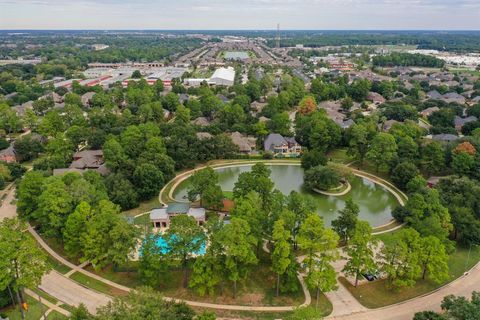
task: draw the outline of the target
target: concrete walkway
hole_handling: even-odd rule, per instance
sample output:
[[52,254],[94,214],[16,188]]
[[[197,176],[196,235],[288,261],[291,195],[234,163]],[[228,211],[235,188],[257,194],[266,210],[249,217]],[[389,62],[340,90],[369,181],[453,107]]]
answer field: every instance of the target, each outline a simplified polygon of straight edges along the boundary
[[52,310],[54,310],[66,316],[70,316],[70,312],[62,308],[57,305],[52,303],[46,299],[44,298],[43,298],[33,291],[29,289],[25,289],[25,293],[32,297],[33,298],[39,301],[43,304],[49,308],[46,313],[47,316]]

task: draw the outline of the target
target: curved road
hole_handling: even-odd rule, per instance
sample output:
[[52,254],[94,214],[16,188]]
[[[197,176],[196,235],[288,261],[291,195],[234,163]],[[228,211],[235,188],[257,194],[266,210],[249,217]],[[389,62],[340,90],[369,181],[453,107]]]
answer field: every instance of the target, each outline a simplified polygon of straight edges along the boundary
[[[426,310],[440,310],[440,304],[444,296],[451,294],[469,297],[473,291],[480,289],[480,264],[477,264],[469,273],[432,293],[397,304],[379,309],[367,309],[359,306],[357,301],[350,301],[349,295],[343,295],[341,290],[328,295],[341,304],[334,303],[334,312],[327,319],[362,320],[382,319],[393,320],[411,320],[415,312]],[[105,295],[83,287],[72,280],[53,271],[44,277],[41,287],[48,293],[60,300],[76,305],[79,301],[85,303],[91,310],[108,302],[110,298]],[[127,291],[131,289],[100,277],[68,262],[53,251],[38,235],[33,229],[29,228],[30,232],[49,253],[58,260],[74,270],[82,273],[119,289]],[[278,312],[292,310],[292,307],[263,307],[222,305],[188,301],[189,305],[207,308],[231,310],[265,311]],[[0,209],[0,222],[3,218],[15,216],[16,206],[10,203],[14,195],[14,188],[8,191],[6,200]],[[351,303],[352,309],[344,307]]]

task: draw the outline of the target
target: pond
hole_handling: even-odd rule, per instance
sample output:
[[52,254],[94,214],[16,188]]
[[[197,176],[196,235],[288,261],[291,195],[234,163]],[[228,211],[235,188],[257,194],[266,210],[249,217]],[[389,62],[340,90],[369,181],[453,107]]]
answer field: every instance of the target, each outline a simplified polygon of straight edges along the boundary
[[[385,188],[365,178],[355,176],[350,182],[352,189],[349,193],[343,196],[327,196],[310,192],[303,187],[303,177],[304,171],[300,166],[294,165],[268,165],[271,171],[271,178],[275,184],[276,188],[286,195],[292,191],[296,191],[313,200],[316,205],[317,213],[322,216],[327,226],[338,216],[338,211],[344,208],[346,200],[350,198],[358,205],[360,209],[359,218],[367,221],[374,227],[386,224],[391,221],[392,217],[391,213],[399,204],[396,198]],[[252,165],[242,165],[242,166],[222,168],[215,169],[219,176],[219,183],[223,191],[232,191],[240,173],[251,170]],[[189,180],[187,179],[178,185],[173,194],[174,198],[179,201],[186,201],[186,196],[189,186]]]

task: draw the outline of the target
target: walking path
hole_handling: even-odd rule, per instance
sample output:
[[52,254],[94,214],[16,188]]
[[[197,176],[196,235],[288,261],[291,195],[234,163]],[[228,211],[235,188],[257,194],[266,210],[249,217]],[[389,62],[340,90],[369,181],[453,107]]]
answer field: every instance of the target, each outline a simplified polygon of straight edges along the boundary
[[[363,320],[379,319],[402,320],[410,320],[415,312],[423,310],[439,310],[441,301],[447,294],[470,296],[472,291],[478,290],[480,281],[480,266],[476,265],[470,273],[441,288],[434,292],[405,302],[382,308],[370,310],[360,305],[340,283],[338,290],[327,294],[335,309],[328,319]],[[43,277],[40,288],[54,297],[71,305],[85,304],[90,311],[94,312],[97,307],[107,304],[111,298],[105,295],[84,287],[72,280],[52,270],[52,272]],[[78,272],[111,286],[119,290],[128,291],[132,289],[103,278],[84,269],[71,263],[59,255],[47,245],[30,225],[28,230],[45,250],[57,260],[72,269],[71,274]],[[260,307],[252,306],[227,305],[190,301],[183,301],[191,306],[205,308],[239,311],[278,312],[294,310],[294,306],[274,306],[270,307],[264,306]],[[15,204],[0,207],[0,218],[15,216],[16,208]],[[311,298],[301,274],[299,279],[306,298],[303,306],[311,304]],[[393,189],[390,183],[369,174],[365,174],[365,177],[381,184],[388,189]],[[66,311],[42,299],[49,308],[62,313]],[[8,197],[13,200],[14,188],[9,192]],[[401,198],[396,189],[392,193]],[[169,300],[178,300],[171,298],[165,298]],[[11,200],[5,202],[10,204]],[[399,198],[400,203],[404,202]],[[378,178],[379,182],[373,178]]]
[[70,312],[62,308],[57,305],[52,303],[44,298],[43,298],[33,291],[29,289],[25,289],[25,293],[32,297],[33,298],[39,301],[43,304],[49,308],[46,313],[46,317],[52,310],[54,310],[66,316],[70,316]]

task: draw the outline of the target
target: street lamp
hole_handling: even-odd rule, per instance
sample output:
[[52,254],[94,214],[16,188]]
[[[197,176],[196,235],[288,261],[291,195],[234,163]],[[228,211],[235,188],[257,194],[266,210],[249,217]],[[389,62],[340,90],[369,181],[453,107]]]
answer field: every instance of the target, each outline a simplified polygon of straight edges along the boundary
[[465,275],[469,273],[468,272],[467,269],[470,258],[472,247],[473,246],[478,246],[476,247],[480,246],[478,244],[470,243],[469,251],[467,257],[465,264],[465,270],[464,268],[465,272],[464,273]]

